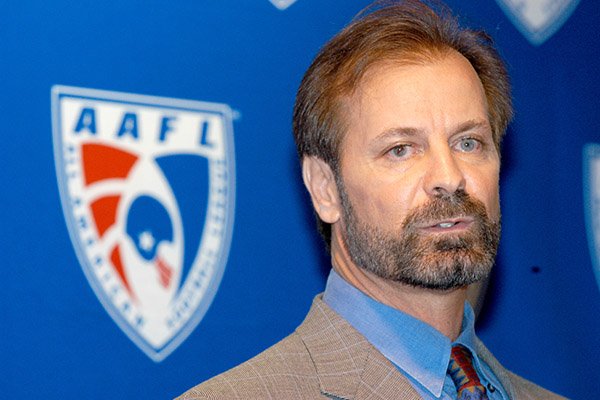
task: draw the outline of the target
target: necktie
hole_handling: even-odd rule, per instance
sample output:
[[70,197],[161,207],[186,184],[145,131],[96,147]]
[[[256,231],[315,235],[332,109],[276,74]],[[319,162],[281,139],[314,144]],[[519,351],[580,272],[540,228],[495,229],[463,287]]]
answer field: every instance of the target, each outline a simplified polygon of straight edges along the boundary
[[472,363],[472,358],[469,350],[464,347],[459,345],[452,346],[450,362],[448,368],[448,372],[455,384],[458,394],[458,400],[489,400],[485,388],[481,383]]

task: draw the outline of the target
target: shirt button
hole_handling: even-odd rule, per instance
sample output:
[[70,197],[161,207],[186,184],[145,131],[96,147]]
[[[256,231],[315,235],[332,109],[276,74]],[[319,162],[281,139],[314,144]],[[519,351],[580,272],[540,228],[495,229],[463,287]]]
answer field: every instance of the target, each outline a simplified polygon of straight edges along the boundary
[[487,388],[490,393],[494,393],[496,390],[496,388],[490,383],[488,383],[487,386]]

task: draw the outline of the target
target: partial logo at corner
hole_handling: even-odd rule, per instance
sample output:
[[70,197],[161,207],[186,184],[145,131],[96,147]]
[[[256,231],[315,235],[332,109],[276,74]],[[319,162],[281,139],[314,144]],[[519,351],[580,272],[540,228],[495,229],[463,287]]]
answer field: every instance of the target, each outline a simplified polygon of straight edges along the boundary
[[269,0],[275,7],[282,11],[286,9],[298,0]]
[[225,104],[190,101],[54,85],[52,89],[52,114],[56,169],[64,214],[74,248],[87,279],[105,309],[132,341],[154,361],[161,361],[182,343],[202,319],[216,293],[223,274],[228,254],[233,225],[235,191],[232,110]]
[[586,144],[583,150],[583,173],[584,203],[589,249],[598,285],[600,286],[600,144],[591,144]]
[[568,19],[579,3],[579,0],[496,0],[497,2],[520,32],[534,45],[540,45],[557,32],[560,28]]

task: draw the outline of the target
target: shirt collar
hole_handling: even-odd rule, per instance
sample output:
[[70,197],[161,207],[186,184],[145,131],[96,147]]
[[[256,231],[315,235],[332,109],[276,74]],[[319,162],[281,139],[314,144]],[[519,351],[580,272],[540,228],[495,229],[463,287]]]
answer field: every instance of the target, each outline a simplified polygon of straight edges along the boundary
[[[449,360],[452,343],[448,338],[431,326],[405,313],[378,302],[348,283],[332,270],[329,276],[323,298],[325,302],[359,332],[379,351],[413,380],[437,397],[441,396]],[[469,304],[465,303],[462,331],[456,342],[466,346],[475,354],[474,314]]]

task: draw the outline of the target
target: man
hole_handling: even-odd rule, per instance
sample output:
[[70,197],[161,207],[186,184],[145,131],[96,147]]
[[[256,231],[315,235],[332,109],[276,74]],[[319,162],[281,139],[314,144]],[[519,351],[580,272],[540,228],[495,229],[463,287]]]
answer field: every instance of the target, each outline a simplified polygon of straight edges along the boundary
[[323,48],[305,75],[299,90],[294,113],[294,133],[302,163],[303,177],[319,221],[320,230],[330,247],[333,267],[324,294],[316,297],[306,320],[287,338],[253,359],[187,392],[181,398],[256,399],[557,399],[561,398],[505,370],[475,336],[473,311],[466,301],[467,286],[486,278],[493,265],[500,234],[499,193],[500,141],[512,114],[509,84],[505,68],[485,33],[462,29],[446,11],[435,12],[417,0],[411,0],[375,6],[358,17]]

